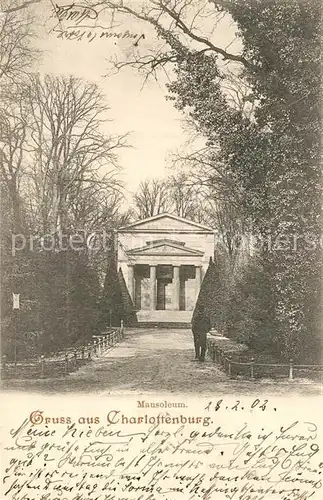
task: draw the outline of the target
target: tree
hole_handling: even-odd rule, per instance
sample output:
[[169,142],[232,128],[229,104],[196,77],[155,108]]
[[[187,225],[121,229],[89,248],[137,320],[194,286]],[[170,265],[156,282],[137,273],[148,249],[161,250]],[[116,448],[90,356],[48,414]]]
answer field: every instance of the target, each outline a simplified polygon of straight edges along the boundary
[[203,223],[207,223],[206,213],[200,186],[193,182],[185,171],[180,171],[176,174],[168,177],[170,202],[172,206],[171,211],[173,213],[180,217],[187,218],[193,221]]
[[74,77],[58,77],[47,75],[43,78],[37,75],[31,75],[24,95],[30,114],[29,154],[31,158],[27,187],[31,214],[43,233],[67,230],[73,224],[86,223],[90,212],[84,213],[85,204],[90,198],[95,208],[96,203],[102,203],[102,189],[104,188],[106,201],[112,210],[121,186],[117,178],[117,160],[116,153],[119,148],[125,146],[125,136],[107,135],[102,133],[102,125],[107,122],[105,102],[97,86]]
[[169,189],[168,184],[165,180],[152,179],[140,183],[138,189],[133,198],[134,205],[137,217],[140,219],[151,217],[167,211],[172,207],[169,198]]
[[39,52],[33,47],[32,42],[34,38],[33,20],[29,13],[22,15],[19,11],[19,3],[6,0],[0,0],[0,102],[0,178],[8,192],[10,201],[10,216],[12,223],[11,229],[16,232],[21,232],[23,224],[22,203],[20,188],[20,184],[23,167],[23,161],[24,149],[27,132],[27,113],[25,109],[21,93],[22,81],[38,58]]
[[31,6],[42,2],[42,0],[25,0],[25,1],[18,2],[20,1],[10,2],[10,7],[9,5],[5,6],[2,12],[7,13],[11,13],[20,11],[26,9]]
[[17,89],[13,92],[7,92],[0,109],[0,166],[1,178],[8,190],[11,200],[15,232],[21,232],[24,225],[41,234],[63,230],[75,230],[80,228],[90,231],[113,221],[123,198],[121,183],[118,179],[117,150],[126,145],[126,136],[104,135],[101,130],[102,126],[107,120],[105,115],[106,106],[97,86],[72,77],[41,76],[32,74],[25,79],[23,89]]
[[[35,36],[33,28],[33,19],[30,14],[25,12],[22,14],[20,11],[21,4],[7,0],[0,0],[0,9],[1,13],[0,20],[0,85],[19,85],[21,79],[30,69],[39,56],[39,51],[32,46],[32,42]],[[3,97],[7,89],[1,88],[1,97]]]
[[26,112],[20,95],[17,91],[14,96],[7,96],[2,101],[0,109],[0,172],[1,180],[6,188],[9,196],[12,225],[11,230],[16,233],[21,232],[24,225],[23,218],[24,218],[22,205],[23,203],[21,193],[21,180],[25,169],[24,161],[27,133],[27,126],[28,116]]
[[[111,18],[115,23],[119,23],[118,14],[129,16],[151,25],[156,31],[159,40],[154,51],[142,52],[136,49],[128,61],[116,61],[115,66],[118,70],[127,64],[147,75],[157,76],[158,70],[166,71],[169,63],[177,63],[177,54],[173,52],[173,43],[178,43],[178,47],[183,45],[196,47],[202,52],[206,52],[220,56],[224,62],[232,62],[241,64],[248,69],[254,65],[242,55],[228,51],[225,46],[221,47],[212,42],[212,37],[215,26],[220,23],[224,16],[223,11],[231,6],[231,2],[219,1],[216,9],[208,3],[199,8],[193,0],[172,0],[171,2],[163,0],[151,0],[147,3],[138,3],[134,6],[131,2],[125,2],[121,0],[104,0],[99,3],[102,7],[106,6],[111,12]],[[202,30],[207,18],[209,24],[206,32]]]
[[[99,330],[99,299],[101,295],[100,276],[102,268],[106,266],[106,248],[102,239],[104,232],[123,224],[125,218],[120,212],[123,195],[123,187],[119,179],[118,150],[126,145],[126,137],[102,130],[108,129],[107,105],[97,86],[78,78],[47,75],[41,76],[31,71],[39,53],[33,49],[33,21],[28,8],[38,0],[6,2],[1,1],[0,35],[0,162],[2,214],[7,215],[1,240],[2,270],[2,336],[4,352],[12,358],[14,350],[14,326],[12,320],[12,290],[21,294],[19,357],[24,357],[31,344],[28,339],[37,334],[38,354],[86,341]],[[55,236],[57,243],[63,234],[67,236],[89,236],[92,242],[97,239],[100,245],[89,248],[87,238],[82,249],[73,250],[68,246],[61,251],[38,248],[33,239],[43,242],[45,235]],[[27,247],[13,255],[11,247],[11,233],[21,233]],[[28,251],[29,241],[33,242],[33,251]]]
[[[320,306],[321,251],[317,243],[322,222],[321,214],[320,121],[320,80],[319,62],[321,57],[320,40],[322,5],[319,1],[309,2],[290,0],[286,2],[272,2],[263,9],[252,3],[245,5],[241,2],[231,5],[232,16],[237,22],[244,39],[244,56],[257,62],[257,66],[246,75],[259,102],[256,117],[258,126],[269,129],[268,152],[265,162],[267,172],[265,185],[268,209],[263,218],[264,233],[279,242],[266,253],[266,271],[270,272],[276,300],[276,314],[279,321],[281,343],[280,347],[285,356],[294,358],[304,355],[304,347],[314,355],[320,353],[321,328],[317,329]],[[265,26],[265,33],[254,29],[255,24]],[[311,243],[306,246],[303,239],[307,237]],[[291,243],[296,237],[298,241],[296,247]],[[312,300],[316,306],[308,307]],[[281,245],[279,238],[285,242]]]
[[262,261],[257,255],[249,260],[246,265],[240,268],[234,279],[233,286],[229,287],[225,290],[225,299],[222,305],[217,292],[215,303],[216,309],[220,305],[225,317],[226,334],[238,342],[243,343],[255,350],[261,352],[270,352],[276,356],[282,354],[279,333],[279,326],[276,322],[275,305],[275,297],[273,286],[272,276],[267,273]]
[[214,261],[210,258],[208,267],[202,282],[198,297],[195,306],[192,317],[192,328],[197,327],[197,331],[199,320],[204,322],[206,318],[211,324],[211,326],[215,326],[213,325],[211,320],[213,305],[212,303],[214,298],[213,290],[214,270]]
[[[27,297],[36,299],[35,308],[32,312],[39,317],[38,329],[43,332],[40,341],[43,352],[56,351],[61,348],[81,344],[89,341],[93,334],[99,333],[99,322],[100,318],[99,301],[101,289],[96,271],[90,264],[85,251],[74,252],[71,248],[65,251],[57,252],[42,252],[31,255],[35,268],[36,285],[33,285],[32,296]],[[28,316],[30,322],[30,310]]]
[[[103,134],[101,128],[106,121],[106,106],[97,87],[80,79],[31,74],[24,79],[24,85],[6,93],[6,101],[2,103],[0,111],[0,140],[1,144],[0,167],[5,210],[10,214],[10,229],[6,226],[5,250],[2,254],[2,264],[6,271],[2,276],[3,291],[2,298],[3,348],[8,356],[13,357],[14,333],[15,329],[12,320],[11,291],[19,292],[21,296],[19,357],[26,355],[31,343],[24,340],[24,335],[37,335],[38,354],[87,341],[99,328],[99,300],[101,290],[99,278],[107,250],[103,245],[102,233],[123,222],[119,212],[122,196],[122,186],[118,178],[117,150],[125,144],[125,136]],[[88,248],[86,238],[82,249],[73,250],[68,246],[42,250],[33,240],[36,235],[41,243],[46,234],[55,237],[58,244],[60,236],[76,236],[80,233],[100,238],[99,247]],[[27,248],[18,252],[15,256],[10,253],[10,231],[21,233],[28,248],[30,233],[33,243],[33,249],[30,253]]]
[[150,217],[165,212],[171,213],[183,218],[187,218],[193,221],[206,224],[210,221],[206,207],[206,205],[203,201],[203,194],[200,186],[195,183],[185,171],[180,170],[175,174],[169,176],[162,180],[156,179],[142,182],[134,196],[134,216],[141,218]]
[[13,336],[18,325],[14,325],[12,314],[12,291],[17,292],[17,282],[20,276],[25,276],[32,284],[34,275],[31,273],[26,259],[18,264],[12,255],[12,233],[22,233],[25,226],[24,203],[21,194],[21,181],[25,166],[23,159],[27,126],[26,115],[21,94],[22,80],[38,58],[39,53],[32,45],[34,34],[32,23],[33,19],[28,13],[20,14],[16,8],[18,4],[14,1],[0,0],[0,145],[1,219],[1,309],[2,313],[1,320],[3,347],[13,354]]
[[108,264],[102,295],[100,306],[101,314],[101,327],[103,328],[109,326],[120,326],[121,322],[124,318],[123,298],[117,268],[114,252],[110,251],[108,259]]
[[120,266],[118,273],[119,282],[121,291],[122,302],[123,306],[123,315],[124,325],[128,325],[132,326],[137,323],[137,318],[135,308],[128,290],[123,274],[121,267]]

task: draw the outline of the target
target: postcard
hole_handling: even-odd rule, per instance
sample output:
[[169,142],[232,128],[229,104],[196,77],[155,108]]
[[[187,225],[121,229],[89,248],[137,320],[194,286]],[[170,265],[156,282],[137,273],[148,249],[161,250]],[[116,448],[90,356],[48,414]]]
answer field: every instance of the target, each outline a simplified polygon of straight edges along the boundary
[[322,498],[322,336],[321,27],[322,5],[316,0],[85,0],[0,0],[1,326],[1,499],[16,500],[314,500]]

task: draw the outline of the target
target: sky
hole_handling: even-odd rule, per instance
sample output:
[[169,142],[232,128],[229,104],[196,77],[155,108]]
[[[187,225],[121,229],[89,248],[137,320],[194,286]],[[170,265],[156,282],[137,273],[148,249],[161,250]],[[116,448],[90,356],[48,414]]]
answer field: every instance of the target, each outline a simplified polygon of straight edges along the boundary
[[[143,86],[144,78],[131,68],[123,68],[118,74],[106,76],[109,66],[109,60],[116,57],[121,61],[134,50],[133,39],[105,39],[95,38],[93,42],[61,39],[52,30],[57,23],[52,16],[53,6],[50,0],[46,0],[36,14],[39,21],[37,45],[42,49],[43,55],[38,67],[39,72],[61,74],[72,74],[98,83],[107,99],[110,108],[108,117],[114,120],[107,125],[107,132],[124,134],[130,132],[128,143],[132,146],[119,151],[119,161],[128,197],[136,190],[140,181],[154,177],[165,177],[169,173],[171,166],[171,154],[184,147],[190,140],[190,136],[183,126],[183,115],[175,109],[172,102],[166,100],[165,78],[158,81],[151,80]],[[116,30],[122,32],[126,29],[135,34],[145,34],[145,39],[138,42],[141,50],[148,50],[158,44],[155,34],[149,26],[126,20]],[[212,36],[224,47],[234,38],[234,29],[228,21],[223,21]],[[100,15],[100,23],[107,27],[107,19]],[[67,3],[59,0],[54,3],[62,7]]]

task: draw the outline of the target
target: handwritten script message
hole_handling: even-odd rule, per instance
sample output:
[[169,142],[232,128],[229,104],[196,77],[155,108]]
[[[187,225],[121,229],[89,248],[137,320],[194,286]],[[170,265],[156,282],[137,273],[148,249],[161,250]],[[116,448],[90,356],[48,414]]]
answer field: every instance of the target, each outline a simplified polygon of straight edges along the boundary
[[224,499],[247,500],[307,500],[311,498],[322,498],[322,480],[323,464],[318,442],[318,428],[315,422],[291,420],[283,425],[265,426],[258,422],[258,427],[245,421],[245,417],[235,419],[226,424],[217,422],[218,414],[209,414],[205,416],[191,416],[181,411],[140,413],[134,417],[128,416],[118,410],[109,410],[104,416],[73,419],[69,417],[52,418],[37,410],[21,421],[19,425],[11,428],[6,439],[3,470],[3,497],[18,500],[82,500],[88,498],[94,500],[152,500],[156,499],[173,500]]
[[103,16],[102,12],[93,7],[82,4],[72,3],[63,5],[54,5],[53,8],[52,16],[55,21],[55,25],[51,31],[56,34],[57,38],[68,40],[84,41],[91,42],[97,39],[105,40],[112,39],[110,40],[125,39],[132,40],[133,45],[137,46],[140,40],[146,37],[142,34],[133,33],[128,30],[117,31],[110,26],[102,26]]

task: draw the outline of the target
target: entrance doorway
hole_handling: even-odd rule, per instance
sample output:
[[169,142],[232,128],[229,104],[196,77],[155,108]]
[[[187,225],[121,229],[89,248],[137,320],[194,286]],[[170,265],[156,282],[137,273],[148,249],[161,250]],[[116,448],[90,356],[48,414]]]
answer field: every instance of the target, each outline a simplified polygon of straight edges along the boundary
[[171,310],[172,308],[172,279],[170,278],[160,278],[158,279],[157,280],[157,301],[156,306],[157,310]]
[[173,274],[173,270],[171,265],[157,265],[157,282],[156,291],[157,295],[156,300],[156,310],[171,310],[173,303],[172,290],[173,292],[172,282]]

